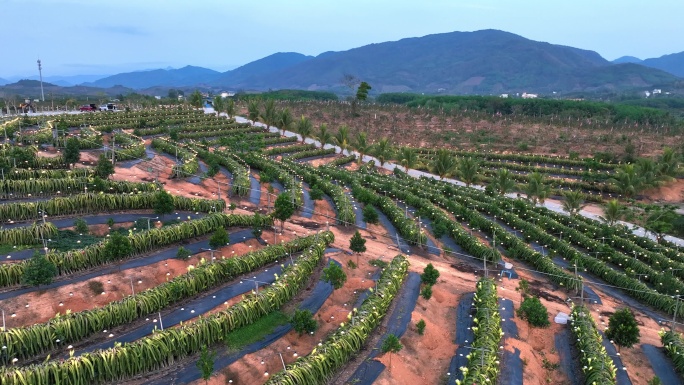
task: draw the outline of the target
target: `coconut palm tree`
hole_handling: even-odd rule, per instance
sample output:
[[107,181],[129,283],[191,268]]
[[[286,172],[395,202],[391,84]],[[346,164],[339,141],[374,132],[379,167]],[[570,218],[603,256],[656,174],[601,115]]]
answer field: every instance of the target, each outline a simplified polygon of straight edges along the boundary
[[282,136],[285,136],[285,131],[290,131],[294,121],[292,115],[288,107],[280,111],[277,115],[277,123],[280,127]]
[[408,147],[402,147],[400,150],[398,155],[401,166],[405,167],[405,172],[409,173],[408,172],[409,168],[416,168],[419,164],[419,160],[418,155],[412,148]]
[[538,204],[542,204],[550,195],[551,190],[550,186],[545,183],[545,179],[543,175],[538,172],[531,172],[528,177],[528,184],[525,186],[524,191],[526,193],[527,197],[534,205]]
[[275,107],[275,103],[273,99],[270,99],[264,103],[264,110],[259,113],[259,117],[262,122],[267,125],[267,130],[270,130],[270,126],[276,124],[278,119],[278,113]]
[[645,158],[639,158],[636,163],[636,171],[640,178],[643,188],[647,188],[656,187],[659,185],[658,171],[658,167],[655,162],[651,159]]
[[253,125],[259,117],[260,115],[260,106],[259,100],[255,99],[250,99],[248,105],[248,117],[250,121],[251,121]]
[[476,183],[479,178],[479,169],[480,163],[472,157],[462,157],[458,162],[456,168],[456,173],[461,180],[466,184],[468,188],[471,184]]
[[297,123],[295,128],[298,134],[299,133],[300,134],[302,138],[302,142],[305,142],[305,139],[310,136],[313,130],[313,126],[310,120],[306,117],[302,115],[300,119]]
[[338,130],[336,134],[334,135],[333,140],[336,145],[341,148],[341,152],[343,155],[345,151],[349,149],[351,145],[349,136],[350,128],[346,125],[342,125]]
[[614,178],[608,179],[608,182],[615,186],[619,193],[629,198],[630,198],[637,194],[641,189],[643,185],[642,183],[642,179],[637,172],[637,168],[631,164],[627,164],[620,168],[617,172]]
[[576,216],[586,204],[585,203],[585,195],[579,191],[568,191],[563,193],[565,199],[562,203],[563,210],[565,210],[571,216]]
[[390,142],[388,138],[384,137],[379,140],[376,144],[372,146],[372,152],[375,157],[380,161],[381,168],[387,160],[393,156],[394,151]]
[[367,135],[364,131],[357,134],[355,139],[354,148],[359,154],[358,162],[362,164],[363,156],[369,152],[372,146],[368,142]]
[[320,147],[322,148],[328,143],[332,140],[332,134],[328,131],[327,126],[326,124],[321,124],[319,127],[318,133],[315,137],[320,143]]
[[617,199],[613,199],[608,201],[604,209],[604,215],[599,217],[599,218],[610,226],[613,226],[621,217],[624,210]]
[[498,192],[498,194],[503,195],[511,191],[516,187],[516,183],[513,177],[511,172],[507,169],[499,169],[495,175],[492,179],[490,183],[494,191]]
[[444,149],[438,149],[436,156],[432,160],[430,167],[431,171],[436,174],[442,179],[450,174],[455,168],[457,163],[456,159],[448,150]]
[[677,175],[680,164],[679,158],[675,152],[672,148],[667,147],[663,149],[663,154],[658,158],[657,167],[657,174],[660,179],[668,181],[673,180]]

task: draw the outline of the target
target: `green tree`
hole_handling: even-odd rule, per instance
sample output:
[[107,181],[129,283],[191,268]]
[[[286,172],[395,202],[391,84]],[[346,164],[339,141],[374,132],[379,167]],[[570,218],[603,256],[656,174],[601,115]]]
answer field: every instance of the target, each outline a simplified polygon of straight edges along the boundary
[[280,111],[278,115],[277,122],[280,127],[282,136],[285,136],[285,131],[290,131],[294,122],[293,117],[288,107],[284,109]]
[[618,170],[614,177],[607,180],[610,183],[617,189],[619,193],[629,198],[633,197],[640,192],[643,186],[642,179],[638,173],[638,169],[632,164],[627,164],[618,169]]
[[264,109],[259,116],[262,122],[267,125],[267,130],[270,130],[270,126],[277,124],[279,119],[279,114],[276,109],[274,100],[269,98],[264,104]]
[[363,219],[366,223],[377,224],[379,221],[379,216],[377,212],[374,207],[370,205],[366,205],[363,209],[362,211],[363,215]]
[[639,176],[641,181],[642,189],[657,187],[660,183],[658,167],[656,163],[652,159],[644,158],[639,158],[636,163],[636,171]]
[[218,249],[229,244],[230,240],[229,241],[229,236],[224,227],[219,227],[212,235],[210,238],[209,243],[210,248],[214,249]]
[[259,101],[256,99],[251,99],[248,103],[248,117],[250,121],[251,121],[253,125],[259,117],[260,115],[260,110]]
[[326,124],[321,124],[319,127],[317,135],[314,138],[320,142],[320,148],[322,148],[327,144],[331,142],[333,136],[332,135],[328,130]]
[[400,165],[405,168],[405,171],[407,174],[409,169],[417,167],[420,164],[418,155],[416,151],[409,147],[402,147],[399,152],[398,156]]
[[322,281],[330,283],[333,286],[334,290],[341,288],[347,280],[347,276],[341,267],[332,261],[330,261],[328,266],[323,269]]
[[358,87],[357,89],[356,96],[356,100],[359,101],[363,101],[367,100],[368,95],[369,91],[373,88],[367,83],[368,82],[362,81]]
[[[657,173],[658,177],[662,180],[668,181],[672,180],[677,177],[679,170],[680,163],[680,159],[672,148],[665,147],[662,154],[657,161]],[[682,147],[684,150],[684,145]]]
[[109,238],[104,247],[103,252],[107,260],[113,261],[114,260],[118,260],[130,255],[132,252],[132,247],[129,238],[117,231],[110,232]]
[[599,218],[610,226],[612,226],[621,218],[625,208],[622,207],[617,199],[613,199],[608,201],[604,209],[604,215],[599,217]]
[[529,283],[526,279],[522,278],[519,282],[518,286],[514,289],[519,292],[521,296],[521,302],[530,295],[530,288]]
[[507,169],[499,169],[495,175],[491,180],[490,185],[499,195],[504,195],[507,193],[512,191],[515,187],[516,183],[511,172]]
[[107,179],[110,175],[114,174],[114,167],[112,163],[104,154],[100,154],[99,158],[94,171],[95,175],[103,179]]
[[533,172],[528,175],[528,182],[526,186],[525,184],[524,191],[528,198],[534,205],[541,204],[549,197],[551,193],[551,189],[549,185],[547,185],[545,179],[543,175],[537,172]]
[[278,195],[274,204],[274,210],[272,213],[273,218],[281,221],[281,231],[283,230],[285,221],[291,217],[294,213],[296,208],[292,197],[289,192],[285,192]]
[[203,98],[199,90],[196,90],[190,95],[189,100],[190,105],[194,107],[195,108],[201,108],[203,105]]
[[313,126],[310,120],[306,117],[302,115],[300,119],[297,122],[295,129],[302,138],[302,143],[304,143],[307,137],[310,137],[313,131]]
[[154,213],[163,216],[167,214],[171,214],[175,209],[173,196],[165,190],[161,189],[155,195],[154,209]]
[[426,300],[428,300],[431,298],[432,294],[432,286],[430,285],[426,285],[421,289],[420,293],[421,297],[422,297]]
[[217,117],[220,116],[220,113],[224,112],[226,107],[225,101],[221,95],[216,95],[218,96],[215,96],[212,102],[213,108],[215,111]]
[[439,271],[436,269],[434,267],[430,262],[424,269],[423,273],[421,275],[421,282],[424,284],[429,285],[431,286],[436,284],[438,279],[440,275]]
[[79,139],[75,137],[71,137],[67,140],[64,155],[64,159],[67,164],[73,164],[77,163],[80,159],[80,148]]
[[305,333],[313,333],[317,329],[318,325],[311,311],[303,309],[297,309],[291,319],[290,318],[290,323],[295,331],[301,336]]
[[420,319],[416,324],[417,331],[420,336],[424,335],[424,333],[426,325],[425,321],[422,319]]
[[640,335],[639,326],[632,311],[628,308],[623,308],[616,311],[609,319],[609,323],[608,328],[605,332],[607,338],[608,338],[618,346],[618,352],[621,346],[629,348],[640,341]]
[[472,184],[476,183],[479,179],[479,171],[480,163],[475,159],[471,157],[462,157],[457,163],[456,168],[456,172],[460,180],[466,184],[466,187],[468,187]]
[[351,251],[357,254],[357,259],[356,264],[359,265],[359,255],[366,251],[366,241],[361,235],[358,229],[354,234],[350,240],[350,247]]
[[371,146],[369,142],[368,143],[367,133],[363,132],[359,132],[355,137],[354,148],[359,154],[358,161],[359,164],[363,163],[363,157],[371,150]]
[[674,210],[674,206],[657,206],[655,207],[648,207],[646,210],[647,214],[644,226],[646,230],[654,235],[658,243],[663,243],[667,234],[672,232],[674,228],[674,223],[677,218],[677,215]]
[[526,321],[532,326],[537,327],[547,327],[550,325],[547,308],[543,305],[537,297],[526,297],[523,301],[517,311],[517,316]]
[[397,353],[402,350],[403,346],[400,342],[399,338],[393,334],[389,334],[382,343],[381,348],[382,353],[390,353],[390,357],[389,366],[391,371],[391,359],[393,353]]
[[205,344],[201,349],[200,356],[196,365],[200,371],[202,379],[204,379],[206,385],[213,374],[214,370],[214,360],[216,353],[212,351],[209,351]]
[[570,216],[574,216],[578,215],[581,210],[586,206],[585,201],[585,196],[582,192],[578,191],[568,191],[563,193],[564,199],[562,203],[563,210],[567,212]]
[[182,246],[180,246],[177,251],[176,256],[176,258],[181,260],[185,260],[189,259],[192,254],[190,251]]
[[376,144],[372,146],[372,152],[375,157],[380,161],[380,166],[382,167],[386,161],[392,157],[394,153],[392,146],[387,137],[382,137]]
[[229,119],[233,119],[237,112],[237,108],[234,100],[230,98],[226,104],[225,111],[229,118]]
[[339,126],[339,128],[335,135],[334,134],[333,140],[336,145],[341,148],[341,152],[344,156],[344,152],[349,149],[351,145],[349,136],[350,132],[350,128],[346,125]]
[[57,266],[45,256],[36,251],[35,251],[32,257],[28,262],[24,269],[21,281],[24,285],[39,286],[45,284],[50,284],[55,276],[57,275]]
[[444,179],[444,178],[452,173],[456,166],[456,160],[452,154],[448,150],[444,149],[438,149],[436,156],[432,160],[430,167],[431,171],[440,177],[440,179]]

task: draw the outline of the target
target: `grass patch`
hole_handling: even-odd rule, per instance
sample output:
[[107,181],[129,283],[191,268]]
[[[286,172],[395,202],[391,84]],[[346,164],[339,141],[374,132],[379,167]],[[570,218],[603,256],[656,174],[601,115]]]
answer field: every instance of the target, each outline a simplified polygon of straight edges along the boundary
[[281,311],[275,311],[261,318],[252,324],[236,330],[226,335],[224,341],[230,350],[238,350],[248,345],[261,340],[266,336],[274,331],[276,327],[289,323],[289,317]]
[[384,268],[388,265],[388,263],[379,259],[372,259],[374,260],[370,260],[369,263],[370,265],[375,267]]
[[88,234],[79,235],[80,233],[70,230],[59,230],[57,236],[51,239],[51,241],[47,244],[50,249],[58,251],[66,251],[80,249],[102,241],[103,237],[98,237]]
[[37,247],[37,243],[36,245],[17,245],[16,247],[12,245],[4,244],[0,246],[0,255],[3,255],[23,250],[32,248]]

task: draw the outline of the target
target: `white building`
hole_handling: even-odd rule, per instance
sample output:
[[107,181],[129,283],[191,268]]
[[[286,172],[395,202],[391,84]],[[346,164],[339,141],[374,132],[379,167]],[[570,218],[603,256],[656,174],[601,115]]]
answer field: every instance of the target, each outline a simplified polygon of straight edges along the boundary
[[525,99],[533,99],[538,97],[538,94],[535,94],[527,93],[526,92],[522,94],[522,98]]

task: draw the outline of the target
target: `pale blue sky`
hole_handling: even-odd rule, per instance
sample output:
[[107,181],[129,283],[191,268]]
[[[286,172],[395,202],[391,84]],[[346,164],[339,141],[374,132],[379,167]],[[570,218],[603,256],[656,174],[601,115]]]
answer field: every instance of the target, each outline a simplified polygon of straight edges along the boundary
[[647,58],[684,51],[684,24],[681,20],[684,13],[684,0],[579,0],[569,1],[547,0],[425,0],[417,1],[385,0],[290,0],[233,1],[229,0],[0,0],[0,77],[37,74],[36,58],[42,58],[44,76],[85,74],[111,74],[124,71],[195,65],[223,71],[277,52],[292,51],[312,55],[331,50],[340,51],[372,43],[444,32],[498,29],[518,34],[530,39],[594,50],[609,60],[625,55]]

